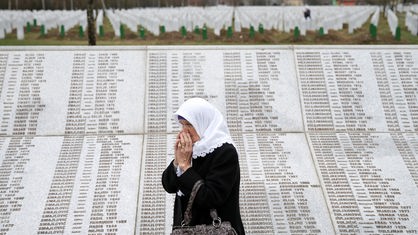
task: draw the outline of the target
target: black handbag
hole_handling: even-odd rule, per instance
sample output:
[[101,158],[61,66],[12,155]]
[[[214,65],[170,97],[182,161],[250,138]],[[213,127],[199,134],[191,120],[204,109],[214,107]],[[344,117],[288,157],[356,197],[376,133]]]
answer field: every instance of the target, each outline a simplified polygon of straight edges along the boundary
[[171,235],[192,235],[196,234],[203,235],[237,235],[237,233],[228,221],[221,221],[221,217],[218,217],[216,209],[210,209],[210,215],[213,220],[212,225],[205,225],[207,224],[192,226],[188,226],[192,218],[192,207],[194,199],[200,187],[203,183],[203,180],[199,180],[194,185],[190,196],[181,226],[175,226],[172,231]]

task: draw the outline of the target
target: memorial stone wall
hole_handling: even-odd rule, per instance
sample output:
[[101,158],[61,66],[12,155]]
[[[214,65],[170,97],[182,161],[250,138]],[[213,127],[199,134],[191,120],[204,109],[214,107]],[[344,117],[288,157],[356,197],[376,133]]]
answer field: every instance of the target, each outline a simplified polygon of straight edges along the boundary
[[241,214],[247,234],[418,234],[418,83],[418,46],[174,46],[168,47],[148,46],[144,47],[0,47],[0,234],[168,234],[171,230],[174,195],[165,193],[161,185],[161,173],[173,158],[173,146],[179,127],[172,115],[183,101],[192,97],[202,97],[217,106],[225,116],[240,157],[241,177]]

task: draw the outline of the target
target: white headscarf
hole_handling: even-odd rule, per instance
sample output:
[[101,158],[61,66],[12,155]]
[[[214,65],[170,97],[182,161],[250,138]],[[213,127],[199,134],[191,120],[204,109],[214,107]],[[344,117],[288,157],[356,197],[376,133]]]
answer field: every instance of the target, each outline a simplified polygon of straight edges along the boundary
[[200,140],[193,144],[193,158],[202,157],[212,152],[217,148],[221,146],[225,143],[233,144],[226,122],[220,111],[207,101],[201,98],[191,98],[184,102],[175,113],[174,115],[177,120],[179,115],[192,124],[200,137]]

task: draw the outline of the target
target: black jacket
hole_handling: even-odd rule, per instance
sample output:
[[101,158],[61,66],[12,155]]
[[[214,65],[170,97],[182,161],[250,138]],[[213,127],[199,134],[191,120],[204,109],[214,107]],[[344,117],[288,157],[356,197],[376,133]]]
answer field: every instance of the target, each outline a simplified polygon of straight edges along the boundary
[[198,180],[203,179],[204,183],[197,194],[193,205],[191,225],[202,224],[212,224],[212,219],[209,212],[211,208],[217,209],[218,215],[223,221],[229,221],[239,235],[245,234],[240,214],[239,202],[240,171],[237,151],[233,145],[226,143],[216,149],[211,153],[204,157],[200,157],[192,160],[192,166],[178,178],[172,161],[162,174],[162,183],[165,190],[169,193],[176,193],[179,189],[185,196],[180,197],[176,195],[174,210],[174,219],[173,224],[178,227],[181,223],[182,219],[193,186]]

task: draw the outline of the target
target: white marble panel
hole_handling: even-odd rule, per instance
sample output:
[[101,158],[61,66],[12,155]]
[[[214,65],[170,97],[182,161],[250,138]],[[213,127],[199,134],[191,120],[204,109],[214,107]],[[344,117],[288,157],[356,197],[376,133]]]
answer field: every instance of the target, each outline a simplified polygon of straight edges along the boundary
[[198,96],[208,100],[220,109],[225,116],[232,131],[303,131],[296,77],[293,63],[293,52],[287,49],[267,50],[258,49],[248,50],[220,50],[192,48],[188,50],[149,50],[148,55],[148,96],[147,111],[151,114],[155,113],[166,112],[167,127],[161,127],[162,121],[160,125],[146,124],[149,133],[164,130],[171,132],[178,128],[172,115],[185,99]]
[[330,211],[337,233],[358,233],[363,234],[380,233],[416,233],[418,228],[415,222],[418,218],[418,204],[413,195],[418,195],[417,180],[418,172],[416,166],[417,160],[410,148],[405,143],[404,135],[395,133],[391,134],[387,133],[332,133],[327,134],[308,134],[318,172],[320,176]]
[[[2,213],[2,230],[9,234],[46,234],[51,232],[63,234],[111,233],[118,234],[134,234],[136,211],[136,202],[138,195],[142,136],[134,135],[124,135],[122,136],[84,136],[29,137],[1,138],[2,173],[1,178],[6,181],[6,186],[1,186],[2,193],[1,198],[4,203],[2,207],[8,213]],[[12,168],[8,175],[4,169],[8,167]]]
[[136,234],[169,234],[172,228],[174,195],[167,194],[162,187],[161,182],[162,173],[172,159],[173,159],[172,146],[174,146],[174,135],[158,134],[149,135],[144,136],[141,175],[141,182],[139,191],[137,219]]
[[[326,202],[323,196],[321,187],[305,136],[303,134],[289,133],[278,134],[273,133],[253,134],[234,135],[240,155],[241,173],[241,196],[242,214],[247,234],[286,234],[295,233],[308,234],[312,233],[325,234],[331,234],[333,230],[331,220],[328,214]],[[253,176],[254,170],[250,169],[258,166],[250,161],[254,154],[259,159],[259,171],[263,171],[263,179]],[[248,141],[248,135],[252,135],[252,140]],[[270,213],[265,213],[266,209]]]
[[40,135],[60,135],[72,133],[100,134],[143,133],[143,127],[145,82],[145,53],[139,50],[127,51],[64,50],[14,51],[4,52],[8,56],[0,105],[1,125],[0,134],[5,135],[33,134]]
[[416,90],[418,86],[417,80],[418,68],[418,51],[400,48],[395,50],[385,49],[371,49],[367,48],[357,49],[332,48],[316,49],[296,49],[296,64],[300,81],[300,90],[305,124],[308,130],[366,131],[418,131],[416,108],[418,104]]
[[2,211],[8,211],[1,214],[2,222],[1,230],[7,234],[35,234],[38,229],[44,208],[45,202],[48,196],[49,189],[52,181],[62,142],[62,137],[44,138],[27,138],[24,137],[20,138],[0,138],[0,142],[5,141],[0,153],[2,164],[2,168],[11,168],[6,175],[2,170],[2,181],[7,183],[1,186]]

